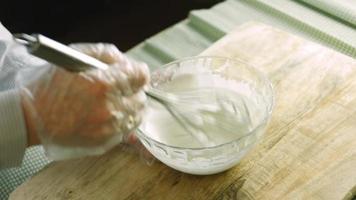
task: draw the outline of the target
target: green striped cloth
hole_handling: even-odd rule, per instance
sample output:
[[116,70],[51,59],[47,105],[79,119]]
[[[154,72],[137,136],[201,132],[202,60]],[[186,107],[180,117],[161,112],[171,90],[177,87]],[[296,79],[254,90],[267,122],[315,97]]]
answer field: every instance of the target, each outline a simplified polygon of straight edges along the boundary
[[356,4],[355,0],[344,0],[340,1],[332,0],[300,0],[303,2],[314,8],[326,13],[327,13],[341,20],[354,26],[355,29],[356,23]]
[[[152,69],[173,60],[188,56],[197,55],[231,30],[237,26],[249,21],[257,21],[268,24],[287,31],[329,47],[355,58],[356,58],[356,2],[353,0],[302,0],[298,1],[284,0],[228,0],[209,9],[199,10],[192,11],[187,19],[146,40],[126,53],[131,57],[144,61],[150,65]],[[22,167],[0,171],[0,199],[7,199],[9,193],[26,179],[50,162],[45,156],[41,147],[37,147],[27,150]]]
[[[329,0],[325,1],[311,0],[300,1],[280,0],[229,0],[214,6],[212,9],[191,11],[188,19],[148,39],[128,52],[129,55],[137,59],[144,60],[154,68],[169,61],[179,58],[198,54],[212,43],[220,38],[237,26],[249,21],[258,21],[279,28],[334,49],[355,58],[356,56],[356,29],[354,23],[355,19],[356,7],[347,6],[352,0]],[[338,9],[337,12],[332,9],[335,4]],[[315,9],[317,5],[321,9]]]

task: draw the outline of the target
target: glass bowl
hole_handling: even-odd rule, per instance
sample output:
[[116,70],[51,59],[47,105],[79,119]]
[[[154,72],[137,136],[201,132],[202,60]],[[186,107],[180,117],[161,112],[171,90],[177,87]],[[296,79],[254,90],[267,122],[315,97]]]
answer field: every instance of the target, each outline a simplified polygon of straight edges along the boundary
[[[255,68],[239,60],[221,57],[203,56],[183,59],[165,65],[153,72],[151,76],[151,86],[157,88],[162,84],[174,80],[176,72],[185,70],[189,71],[199,67],[207,69],[213,73],[221,75],[227,79],[232,80],[236,83],[242,83],[254,89],[254,94],[258,100],[254,101],[259,110],[251,113],[255,115],[253,122],[253,126],[248,133],[241,137],[235,138],[220,144],[214,146],[204,147],[177,146],[170,144],[166,144],[163,142],[151,137],[145,129],[144,124],[149,122],[144,119],[137,132],[137,136],[142,143],[148,150],[152,154],[159,160],[169,166],[182,172],[199,175],[204,175],[218,173],[226,170],[236,165],[259,140],[265,131],[265,128],[270,118],[273,106],[273,90],[270,81],[260,72]],[[247,93],[241,95],[249,95]]]

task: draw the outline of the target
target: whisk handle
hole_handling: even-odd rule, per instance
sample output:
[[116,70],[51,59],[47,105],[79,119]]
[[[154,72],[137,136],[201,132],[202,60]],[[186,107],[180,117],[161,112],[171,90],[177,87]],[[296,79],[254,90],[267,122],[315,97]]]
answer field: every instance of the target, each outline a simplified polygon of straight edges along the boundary
[[104,70],[108,69],[108,65],[94,58],[67,46],[51,39],[40,34],[34,34],[30,35],[21,33],[22,34],[14,34],[14,40],[18,43],[24,45],[31,54],[54,64],[67,70],[77,72],[84,71],[88,69],[99,69]]
[[146,91],[146,95],[155,100],[159,102],[164,104],[168,104],[172,102],[176,101],[176,96],[166,92],[163,92],[157,89],[151,87]]

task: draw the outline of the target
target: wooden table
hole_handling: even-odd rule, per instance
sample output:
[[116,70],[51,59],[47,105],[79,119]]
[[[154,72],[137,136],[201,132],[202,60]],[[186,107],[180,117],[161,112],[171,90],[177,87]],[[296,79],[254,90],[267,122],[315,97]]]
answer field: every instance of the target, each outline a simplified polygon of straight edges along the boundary
[[137,157],[136,153],[123,151],[121,146],[103,156],[53,163],[15,190],[11,195],[10,199],[128,199],[205,199],[350,199],[356,192],[356,61],[346,56],[289,34],[258,23],[249,23],[238,28],[205,51],[202,55],[219,55],[240,58],[252,64],[266,73],[274,84],[276,103],[269,127],[261,142],[235,167],[223,173],[209,176],[194,176],[178,172],[158,162],[149,167]]

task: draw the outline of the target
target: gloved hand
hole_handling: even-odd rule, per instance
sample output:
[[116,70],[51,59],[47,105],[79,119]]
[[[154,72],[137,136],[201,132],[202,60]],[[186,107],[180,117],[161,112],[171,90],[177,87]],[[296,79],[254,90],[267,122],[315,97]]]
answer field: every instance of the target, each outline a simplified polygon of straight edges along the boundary
[[[130,60],[113,45],[107,44],[79,44],[71,46],[110,65],[109,70],[91,70],[79,73],[73,73],[56,66],[42,66],[32,70],[32,73],[26,72],[19,74],[17,80],[22,90],[21,94],[24,113],[30,140],[31,142],[36,134],[44,146],[49,157],[55,160],[90,155],[102,154],[122,141],[123,137],[137,127],[140,123],[146,100],[144,89],[149,81],[149,70],[145,64]],[[34,70],[38,78],[32,81],[23,81],[31,78]]]

